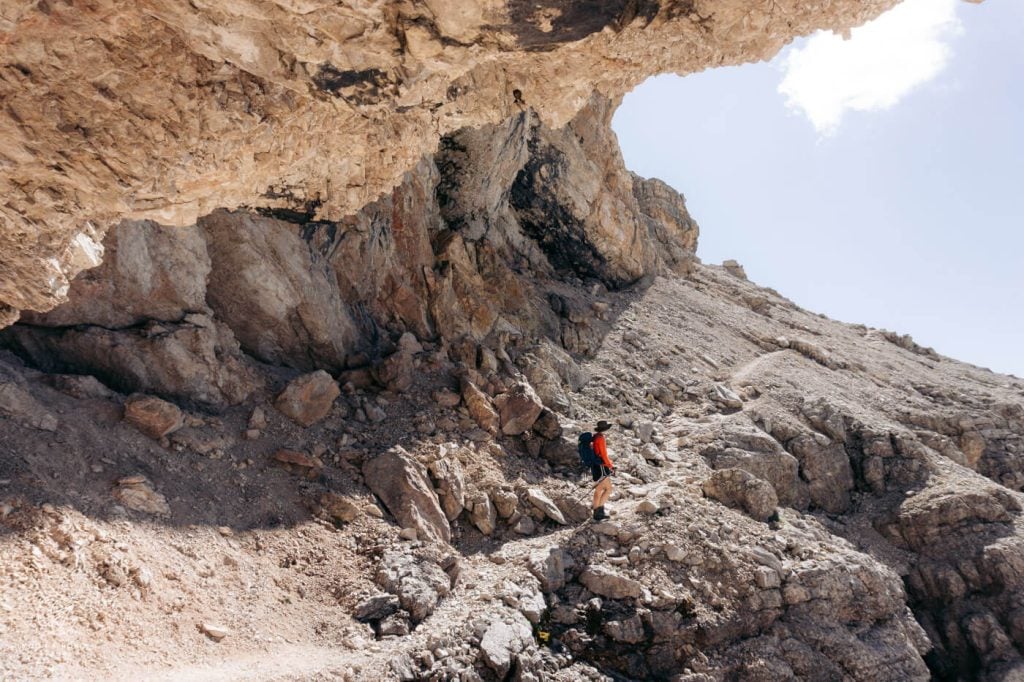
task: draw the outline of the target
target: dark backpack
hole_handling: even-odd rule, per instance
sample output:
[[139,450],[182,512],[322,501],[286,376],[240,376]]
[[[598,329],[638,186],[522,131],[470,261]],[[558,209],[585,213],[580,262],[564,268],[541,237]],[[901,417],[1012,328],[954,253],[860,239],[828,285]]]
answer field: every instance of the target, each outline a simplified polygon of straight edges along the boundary
[[582,464],[587,467],[592,467],[602,464],[593,447],[593,434],[589,432],[580,433],[578,440],[578,453]]

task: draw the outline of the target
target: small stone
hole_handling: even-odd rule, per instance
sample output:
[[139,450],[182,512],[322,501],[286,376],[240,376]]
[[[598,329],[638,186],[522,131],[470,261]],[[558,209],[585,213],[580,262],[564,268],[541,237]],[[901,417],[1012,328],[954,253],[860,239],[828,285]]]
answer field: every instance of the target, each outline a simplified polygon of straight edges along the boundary
[[233,633],[228,629],[219,625],[211,623],[203,623],[199,626],[201,631],[213,640],[218,642]]
[[378,423],[384,421],[387,417],[385,410],[378,406],[370,403],[367,403],[364,407],[364,411],[367,417],[371,422]]
[[135,511],[166,517],[172,513],[165,497],[153,489],[145,476],[137,475],[123,478],[118,481],[118,487],[114,490],[113,497],[124,506]]
[[671,545],[664,548],[665,556],[671,561],[676,562],[683,562],[686,557],[686,551],[678,546]]
[[529,384],[525,382],[519,382],[508,391],[498,396],[495,400],[495,406],[499,413],[501,428],[502,432],[507,435],[518,435],[530,429],[538,419],[544,409],[542,402]]
[[532,427],[533,432],[545,439],[551,441],[557,440],[563,434],[563,429],[559,422],[558,417],[555,413],[550,410],[544,409],[541,414]]
[[771,589],[778,588],[781,583],[779,575],[775,570],[766,566],[760,566],[755,569],[754,575],[756,584],[762,589]]
[[725,269],[727,273],[739,279],[746,280],[747,276],[743,267],[740,263],[734,259],[730,259],[723,261],[722,266]]
[[411,541],[417,540],[417,532],[415,528],[410,527],[408,528],[403,528],[399,533],[399,537],[404,540]]
[[521,535],[532,535],[536,529],[533,519],[528,516],[523,516],[516,524],[514,528],[515,532]]
[[518,504],[518,496],[513,492],[498,489],[492,492],[491,497],[492,501],[499,516],[504,519],[508,519],[513,516],[517,510]]
[[163,438],[183,427],[184,423],[184,415],[176,405],[152,396],[136,395],[131,397],[126,401],[124,411],[124,419],[145,435],[156,440]]
[[733,391],[729,388],[721,384],[715,384],[711,390],[711,399],[729,409],[740,409],[744,406],[741,398]]
[[327,492],[321,496],[319,502],[322,510],[334,521],[340,523],[348,523],[353,521],[359,516],[360,510],[358,506],[345,496],[331,492]]
[[[498,413],[491,404],[487,395],[468,379],[464,379],[462,383],[462,398],[470,416],[484,432],[484,438],[487,439],[491,436],[497,434],[500,427],[500,419]],[[474,440],[470,434],[470,440]]]
[[388,357],[376,368],[376,377],[379,383],[391,391],[398,393],[403,393],[409,390],[413,385],[415,376],[415,363],[412,350],[400,346],[399,350]]
[[306,453],[282,448],[277,451],[273,456],[274,460],[282,464],[308,469],[319,469],[323,467],[323,463],[317,458],[311,456]]
[[659,509],[659,505],[654,501],[650,499],[645,499],[635,506],[638,513],[650,515],[651,514],[655,514]]
[[604,624],[603,629],[604,633],[617,642],[632,644],[636,644],[642,642],[645,638],[643,623],[639,615],[635,615],[627,619],[610,621]]
[[447,389],[441,389],[432,393],[432,398],[439,406],[447,408],[453,408],[459,405],[462,399],[459,394]]
[[470,513],[470,520],[483,535],[491,535],[496,528],[496,511],[489,497],[484,493],[480,492],[468,497],[466,502],[466,506]]
[[399,637],[408,635],[410,631],[408,618],[404,616],[404,612],[399,612],[387,617],[380,622],[379,629],[381,637],[390,636],[397,636]]
[[655,462],[664,461],[665,457],[655,443],[646,443],[641,450],[641,456],[648,461]]
[[256,430],[258,431],[266,428],[268,424],[266,413],[262,406],[255,406],[252,411],[247,424],[248,429]]

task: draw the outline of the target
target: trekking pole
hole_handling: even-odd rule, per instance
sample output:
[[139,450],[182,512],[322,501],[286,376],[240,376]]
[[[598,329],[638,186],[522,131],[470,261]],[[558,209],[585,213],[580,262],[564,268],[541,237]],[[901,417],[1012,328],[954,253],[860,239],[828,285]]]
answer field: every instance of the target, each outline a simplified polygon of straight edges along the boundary
[[592,496],[596,489],[603,481],[609,477],[609,475],[605,474],[597,481],[594,484],[586,493],[577,500],[578,503],[582,503],[588,496]]

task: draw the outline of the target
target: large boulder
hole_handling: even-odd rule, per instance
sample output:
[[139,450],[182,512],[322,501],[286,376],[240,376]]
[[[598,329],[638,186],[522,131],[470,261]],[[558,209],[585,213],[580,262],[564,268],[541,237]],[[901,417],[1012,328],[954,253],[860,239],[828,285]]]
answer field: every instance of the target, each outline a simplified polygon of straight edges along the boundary
[[540,399],[529,384],[524,382],[519,382],[508,391],[498,396],[495,400],[495,406],[499,413],[502,432],[507,435],[519,435],[529,430],[537,420],[544,408]]
[[778,503],[778,498],[771,484],[742,469],[730,468],[716,471],[701,485],[705,496],[718,500],[727,506],[740,509],[756,520],[766,521],[775,513]]
[[330,411],[336,398],[340,395],[340,390],[335,380],[322,369],[293,379],[275,400],[275,407],[281,412],[300,425],[307,427],[323,419]]
[[807,483],[800,478],[800,463],[792,454],[786,452],[780,443],[770,436],[756,429],[745,429],[733,428],[722,435],[723,441],[705,447],[701,452],[714,469],[740,468],[770,483],[775,490],[780,504],[798,508],[806,506],[808,499]]
[[362,467],[363,476],[371,490],[378,496],[403,528],[414,528],[417,532],[417,537],[423,540],[448,543],[452,537],[448,520],[430,483],[425,467],[414,459],[400,446],[395,446],[385,452],[365,462]]

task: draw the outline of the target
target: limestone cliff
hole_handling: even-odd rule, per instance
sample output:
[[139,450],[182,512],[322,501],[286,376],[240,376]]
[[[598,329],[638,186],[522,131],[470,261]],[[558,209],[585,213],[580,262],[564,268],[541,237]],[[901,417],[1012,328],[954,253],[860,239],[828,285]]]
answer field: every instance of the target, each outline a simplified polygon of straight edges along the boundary
[[124,391],[145,391],[216,408],[244,401],[259,386],[244,368],[254,361],[305,370],[324,369],[334,372],[366,366],[391,351],[393,338],[408,330],[422,339],[523,341],[545,335],[574,352],[593,351],[604,323],[576,302],[575,282],[618,288],[659,272],[684,271],[695,253],[697,229],[679,195],[659,182],[640,179],[626,171],[610,126],[612,106],[597,95],[566,127],[553,131],[527,110],[498,125],[461,130],[443,138],[438,155],[422,159],[389,195],[336,222],[291,210],[217,211],[184,229],[142,221],[123,221],[105,238],[106,261],[76,278],[68,302],[47,313],[32,313],[0,336],[27,359],[48,370],[92,373]]
[[670,71],[682,73],[771,57],[789,40],[818,28],[849,29],[889,8],[896,0],[816,3],[733,0],[548,0],[541,2],[460,0],[333,2],[314,0],[234,0],[230,2],[96,1],[87,3],[11,0],[0,5],[0,94],[5,104],[0,116],[0,192],[6,198],[0,214],[0,323],[9,323],[20,309],[45,311],[64,299],[73,275],[101,260],[100,242],[108,228],[122,219],[151,219],[163,224],[188,225],[219,208],[270,207],[309,211],[319,220],[337,221],[391,190],[423,155],[433,153],[442,137],[465,127],[497,124],[529,106],[555,129],[573,118],[595,90],[614,101],[649,75]]

